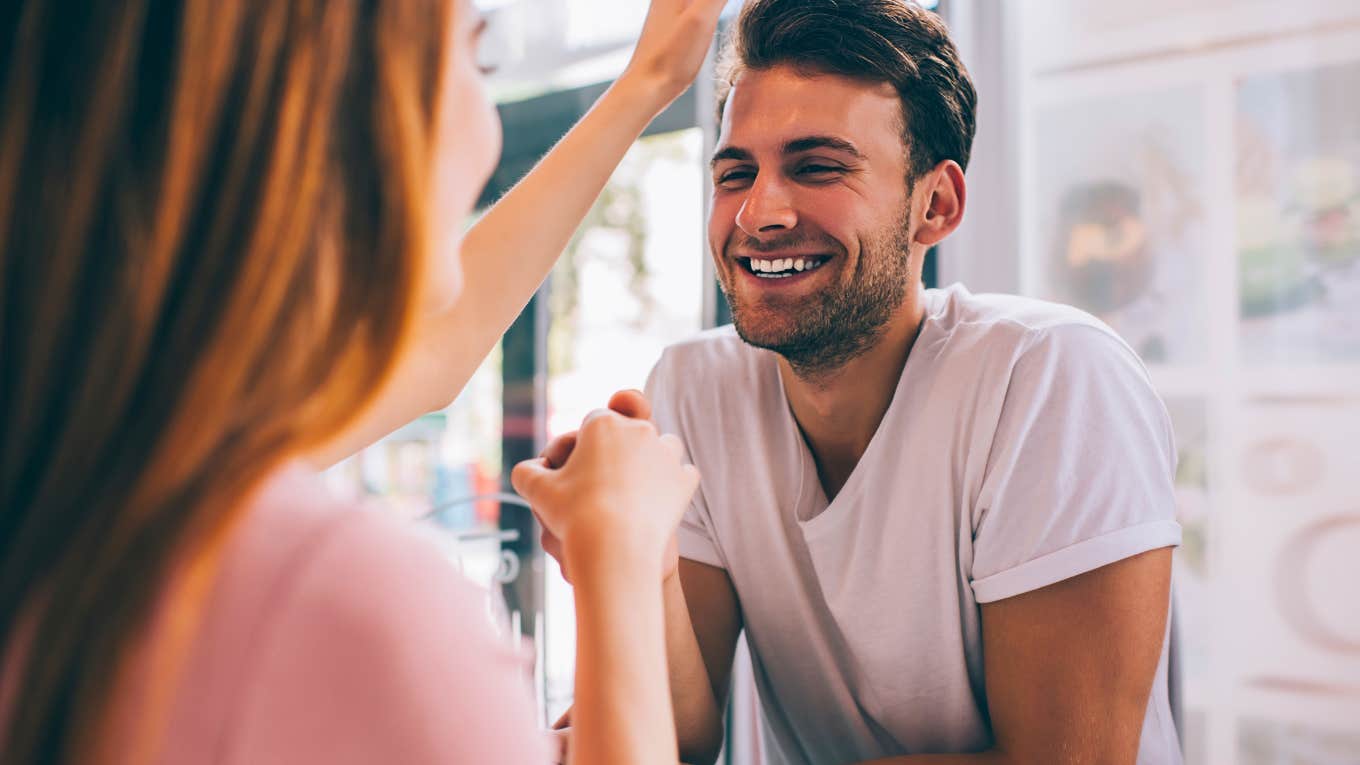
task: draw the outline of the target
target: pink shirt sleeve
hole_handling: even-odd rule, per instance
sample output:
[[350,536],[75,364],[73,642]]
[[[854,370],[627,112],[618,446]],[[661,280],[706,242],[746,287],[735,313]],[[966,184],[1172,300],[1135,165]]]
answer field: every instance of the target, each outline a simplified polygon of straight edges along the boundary
[[356,513],[328,531],[315,549],[298,561],[271,605],[257,656],[244,680],[226,761],[233,763],[490,763],[542,765],[549,761],[547,743],[535,724],[524,659],[493,633],[485,611],[485,594],[462,578],[435,543],[417,529],[370,513]]

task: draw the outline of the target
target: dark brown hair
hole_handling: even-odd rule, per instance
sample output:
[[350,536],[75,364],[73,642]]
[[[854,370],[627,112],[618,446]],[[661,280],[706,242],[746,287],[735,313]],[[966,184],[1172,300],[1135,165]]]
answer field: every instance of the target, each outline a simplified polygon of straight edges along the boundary
[[451,10],[448,0],[93,0],[76,9],[59,0],[23,0],[0,8],[0,464],[0,646],[16,702],[0,725],[4,761],[30,763],[98,762],[111,756],[104,734],[130,653],[174,570],[220,541],[249,490],[280,463],[334,437],[370,399],[391,368],[407,330],[424,259],[436,98]]
[[789,65],[811,74],[833,74],[894,86],[901,98],[910,176],[913,180],[945,160],[953,160],[966,170],[975,129],[976,91],[941,18],[910,0],[750,0],[743,8],[721,56],[718,94],[720,110],[732,85],[743,70]]

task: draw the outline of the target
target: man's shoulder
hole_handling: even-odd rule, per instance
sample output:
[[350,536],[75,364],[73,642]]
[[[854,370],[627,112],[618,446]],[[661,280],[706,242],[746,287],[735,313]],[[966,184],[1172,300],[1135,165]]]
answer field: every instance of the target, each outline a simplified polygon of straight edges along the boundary
[[966,347],[974,351],[986,349],[1001,352],[1016,360],[1025,355],[1056,353],[1064,355],[1094,346],[1133,356],[1133,352],[1115,332],[1096,317],[1072,306],[1010,294],[973,294],[959,284],[931,292],[929,320],[939,338],[955,339],[954,347]]
[[1012,294],[988,293],[973,294],[961,285],[957,285],[930,291],[931,318],[947,330],[971,330],[993,334],[999,338],[1008,337],[1016,338],[1041,334],[1051,329],[1078,326],[1093,328],[1114,335],[1098,318],[1072,306]]
[[[936,301],[935,306],[949,305],[941,322],[951,326],[938,332],[949,341],[940,344],[942,357],[937,368],[951,379],[989,381],[998,402],[1005,398],[1037,404],[1046,397],[1070,397],[1074,403],[1098,395],[1112,395],[1128,406],[1141,401],[1152,411],[1162,409],[1147,367],[1129,345],[1101,320],[1074,307],[1011,295],[968,295],[965,290]],[[1013,395],[1027,390],[1030,395]]]

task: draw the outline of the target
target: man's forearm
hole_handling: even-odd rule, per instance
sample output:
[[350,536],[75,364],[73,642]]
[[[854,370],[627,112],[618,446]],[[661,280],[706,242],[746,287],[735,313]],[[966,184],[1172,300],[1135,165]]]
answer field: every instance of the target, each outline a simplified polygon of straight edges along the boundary
[[715,759],[721,747],[723,731],[719,699],[726,695],[713,687],[692,626],[687,605],[677,572],[663,582],[663,596],[666,630],[666,649],[670,675],[672,700],[681,759],[691,763],[709,763]]

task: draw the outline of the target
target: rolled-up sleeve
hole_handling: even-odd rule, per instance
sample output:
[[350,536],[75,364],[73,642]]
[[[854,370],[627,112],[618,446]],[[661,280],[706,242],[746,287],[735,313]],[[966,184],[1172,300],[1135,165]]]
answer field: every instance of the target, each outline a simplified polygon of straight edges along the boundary
[[1039,331],[1014,366],[974,510],[974,534],[971,584],[977,603],[992,602],[1034,590],[1146,551],[1180,544],[1181,530],[1175,519],[1174,482],[1176,456],[1169,416],[1138,358],[1114,336],[1094,326],[1068,325]]

